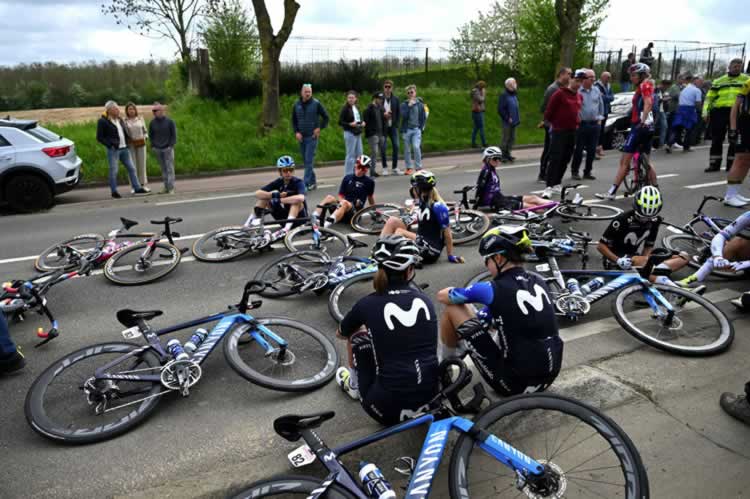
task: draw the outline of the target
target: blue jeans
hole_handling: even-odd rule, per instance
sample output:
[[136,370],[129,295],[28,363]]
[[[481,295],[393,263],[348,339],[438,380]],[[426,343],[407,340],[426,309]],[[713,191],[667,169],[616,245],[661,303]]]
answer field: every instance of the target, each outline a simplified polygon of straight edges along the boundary
[[659,146],[662,147],[666,144],[668,129],[667,113],[663,112],[658,114],[657,121],[659,129]]
[[117,183],[118,161],[122,163],[126,168],[132,188],[137,191],[141,189],[141,186],[138,180],[135,167],[133,164],[128,148],[115,149],[109,148],[107,150],[107,158],[109,166],[109,182],[112,194],[117,191]]
[[630,88],[631,84],[628,80],[627,82],[621,82],[621,90],[622,92],[626,92],[630,91]]
[[[403,136],[404,140],[404,159],[407,169],[411,169],[415,163],[417,171],[422,169],[421,144],[421,130],[418,128],[411,128],[406,131]],[[412,159],[412,154],[413,156],[413,162]]]
[[16,346],[10,337],[8,325],[4,315],[4,313],[0,312],[0,354],[11,354],[16,352]]
[[385,136],[385,140],[381,149],[381,154],[382,166],[385,171],[388,167],[386,157],[386,149],[389,137],[392,145],[392,169],[396,171],[398,163],[399,143],[399,135],[398,128],[394,126],[390,127],[386,127]]
[[487,143],[485,138],[484,123],[484,112],[472,112],[473,128],[471,140],[472,147],[476,145],[476,136],[478,132],[482,142],[482,146],[486,147]]
[[318,139],[316,139],[312,136],[304,136],[300,144],[300,150],[304,165],[304,182],[307,187],[316,184],[316,176],[314,170],[314,159],[318,143]]
[[344,139],[346,151],[345,168],[345,175],[353,174],[357,156],[363,155],[362,138],[361,134],[356,135],[348,131],[344,131]]

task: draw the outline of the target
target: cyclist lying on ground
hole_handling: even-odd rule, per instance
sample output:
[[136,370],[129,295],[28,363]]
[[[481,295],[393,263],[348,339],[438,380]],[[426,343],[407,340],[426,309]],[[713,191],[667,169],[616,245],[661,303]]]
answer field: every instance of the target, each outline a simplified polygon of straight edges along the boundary
[[750,268],[750,240],[746,239],[740,232],[750,228],[750,211],[747,211],[713,237],[711,244],[711,250],[712,256],[693,274],[682,280],[679,284],[688,285],[695,282],[703,282],[713,269],[730,269],[740,273]]
[[430,172],[423,169],[414,173],[411,177],[411,184],[410,195],[418,202],[417,211],[418,227],[416,233],[409,231],[406,224],[398,217],[390,217],[381,231],[381,236],[396,234],[415,241],[420,249],[423,263],[433,263],[438,260],[444,247],[446,246],[449,263],[465,263],[462,257],[453,255],[453,240],[450,225],[450,217],[448,208],[436,188],[436,177]]
[[[603,257],[603,264],[606,269],[613,268],[628,270],[634,267],[640,267],[645,265],[654,247],[662,219],[658,215],[664,205],[658,188],[651,186],[644,186],[634,196],[632,209],[621,214],[612,220],[600,239],[597,248]],[[656,268],[676,271],[687,265],[689,256],[684,253],[671,258],[660,264]],[[650,281],[660,284],[679,285],[666,276],[651,276]],[[704,290],[705,286],[692,290],[700,295]]]
[[[559,335],[555,312],[546,283],[537,275],[526,272],[522,266],[523,254],[531,251],[531,241],[525,228],[512,226],[499,226],[488,231],[480,241],[479,252],[493,278],[492,282],[482,282],[466,288],[444,288],[437,294],[438,301],[446,305],[440,324],[440,342],[441,359],[468,354],[486,382],[500,395],[505,396],[542,391],[549,387],[558,375],[562,363],[563,343]],[[481,303],[487,306],[476,315],[466,303]]]
[[483,153],[483,165],[478,177],[476,185],[476,197],[474,203],[474,209],[489,208],[495,211],[508,210],[516,210],[533,207],[550,203],[537,195],[509,196],[504,196],[501,191],[501,185],[496,169],[501,163],[503,155],[502,151],[496,147],[487,147]]
[[378,262],[378,271],[374,279],[375,292],[358,301],[340,323],[337,336],[348,340],[350,368],[340,367],[336,374],[336,382],[351,398],[359,399],[365,411],[374,419],[385,425],[392,425],[428,408],[424,406],[438,393],[437,316],[431,300],[420,290],[410,284],[415,274],[415,266],[420,260],[420,251],[415,242],[402,236],[389,235],[380,237],[373,248],[372,258]]
[[[320,204],[325,205],[339,201],[339,207],[328,216],[324,222],[324,227],[328,227],[343,220],[347,223],[356,212],[364,207],[366,200],[371,205],[375,204],[374,197],[375,183],[373,179],[367,174],[371,165],[371,158],[365,155],[362,155],[356,158],[355,173],[347,175],[343,178],[339,189],[338,200],[332,195],[327,195]],[[316,209],[319,217],[322,213],[322,208]]]
[[[292,156],[282,156],[276,161],[280,177],[255,192],[257,199],[253,214],[245,221],[245,226],[251,226],[259,223],[266,209],[270,209],[272,217],[276,220],[281,220],[307,217],[307,209],[305,201],[305,185],[302,179],[294,176],[295,164]],[[284,227],[269,235],[271,243],[284,237],[289,230],[303,222],[287,222]]]

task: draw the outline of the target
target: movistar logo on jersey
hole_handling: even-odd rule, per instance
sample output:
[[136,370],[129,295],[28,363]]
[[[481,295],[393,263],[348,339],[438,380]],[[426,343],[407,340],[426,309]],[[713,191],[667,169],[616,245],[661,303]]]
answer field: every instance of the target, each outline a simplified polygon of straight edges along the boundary
[[527,305],[530,305],[535,311],[540,312],[544,309],[544,299],[551,304],[551,301],[547,293],[541,285],[535,284],[533,289],[534,293],[532,293],[526,290],[519,290],[516,294],[517,305],[524,315],[529,315],[529,311]]
[[639,239],[635,232],[630,232],[624,237],[624,241],[626,244],[630,244],[635,247],[640,246],[641,242],[647,237],[649,233],[645,232]]
[[406,327],[413,327],[416,323],[419,317],[420,312],[424,312],[425,320],[431,320],[429,308],[425,302],[420,298],[415,298],[412,302],[411,306],[409,310],[403,310],[396,303],[390,302],[385,305],[384,310],[384,318],[388,329],[392,331],[395,329],[394,318],[402,325]]
[[431,207],[428,205],[422,209],[417,211],[417,217],[420,222],[423,221],[429,221],[431,216]]

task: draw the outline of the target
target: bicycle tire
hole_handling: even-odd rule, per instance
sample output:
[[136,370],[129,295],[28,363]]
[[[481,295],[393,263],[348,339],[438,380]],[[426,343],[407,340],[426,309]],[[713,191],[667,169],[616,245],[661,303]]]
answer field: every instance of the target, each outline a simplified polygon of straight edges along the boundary
[[236,225],[238,226],[227,226],[221,227],[206,233],[193,243],[192,250],[193,255],[200,261],[212,263],[229,261],[249,253],[253,249],[249,246],[237,248],[222,248],[223,242],[218,243],[220,250],[219,252],[210,251],[212,241],[216,241],[217,236],[220,237],[228,235],[234,232],[245,232],[247,227]]
[[83,235],[78,235],[49,247],[39,254],[35,260],[34,266],[39,272],[44,272],[61,269],[66,267],[71,264],[67,257],[64,264],[55,264],[50,261],[46,261],[49,255],[54,252],[59,258],[58,249],[63,246],[74,245],[71,243],[87,241],[98,245],[104,241],[104,237],[99,234],[81,234]]
[[[124,248],[113,255],[106,263],[104,267],[104,273],[107,279],[117,284],[128,286],[146,284],[155,281],[164,277],[175,270],[181,261],[181,251],[175,246],[167,242],[159,241],[154,244],[155,248],[151,256],[150,267],[139,275],[137,270],[133,267],[137,277],[129,278],[123,276],[123,274],[118,274],[122,269],[118,270],[118,262],[122,262],[124,258],[134,253],[140,252],[147,248],[149,243],[144,242],[135,244]],[[163,264],[164,260],[159,260],[154,264],[155,259],[161,257],[164,253],[159,252],[167,251],[170,257],[169,261]],[[156,269],[156,271],[146,274],[152,269]]]
[[[224,342],[224,350],[225,356],[231,367],[244,378],[260,386],[274,390],[288,392],[298,392],[309,391],[322,387],[332,379],[339,364],[338,352],[330,339],[318,330],[303,323],[282,317],[265,317],[256,321],[272,330],[274,326],[283,326],[303,333],[322,347],[321,362],[324,366],[317,372],[306,374],[303,379],[282,380],[264,374],[260,370],[252,368],[242,357],[238,349],[242,335],[246,333],[249,327],[247,324],[235,324],[229,332]],[[268,363],[275,370],[280,365],[274,355],[267,355],[259,351],[258,360]],[[294,340],[289,340],[289,351],[293,353],[292,362],[296,364],[301,357],[301,350],[294,345]],[[243,342],[244,348],[250,348],[256,341]],[[276,333],[283,338],[284,334]]]
[[[342,310],[340,303],[341,298],[345,291],[354,285],[364,281],[371,281],[374,279],[375,273],[368,273],[353,276],[353,277],[340,283],[334,288],[329,296],[328,307],[329,313],[336,323],[340,323],[343,318],[349,310]],[[413,282],[409,284],[413,289],[421,291],[421,288]],[[370,291],[374,293],[374,288]]]
[[[136,344],[121,342],[111,342],[89,346],[64,356],[53,363],[38,376],[27,393],[24,408],[27,421],[34,431],[44,437],[66,444],[86,444],[106,440],[125,433],[144,421],[155,409],[161,397],[155,395],[163,390],[161,383],[152,382],[148,395],[152,397],[144,400],[134,409],[128,411],[117,423],[105,424],[100,419],[89,428],[73,428],[68,424],[60,425],[55,423],[45,409],[44,397],[49,386],[68,369],[89,358],[103,354],[119,354],[123,355],[144,347]],[[144,351],[141,357],[148,367],[157,368],[160,364],[158,357],[151,349]],[[73,405],[69,397],[59,403],[69,409]],[[83,391],[76,385],[75,389],[83,398]],[[54,417],[59,417],[60,411],[54,410]],[[89,406],[85,398],[80,403]],[[102,359],[102,365],[107,364]]]
[[476,210],[462,210],[460,213],[460,219],[457,223],[453,213],[451,213],[451,222],[450,226],[452,232],[454,245],[462,245],[473,241],[479,238],[489,229],[490,221],[486,214]]
[[[710,242],[700,237],[689,234],[671,234],[663,237],[662,242],[665,248],[671,251],[686,251],[691,256],[688,260],[688,265],[693,268],[699,269],[710,255]],[[726,279],[739,279],[745,276],[744,272],[737,273],[732,271],[712,269],[711,274]]]
[[[324,480],[312,478],[308,476],[282,475],[275,477],[254,482],[241,492],[231,497],[234,499],[256,499],[268,497],[274,497],[282,495],[286,497],[296,495],[308,497],[312,495],[314,490],[319,488]],[[338,484],[334,483],[329,487],[324,497],[327,499],[357,499],[356,495],[350,492]]]
[[[319,227],[319,231],[322,237],[320,242],[320,246],[316,247],[312,238],[313,227],[307,225],[302,225],[291,230],[284,238],[284,243],[289,252],[293,252],[307,250],[314,250],[323,252],[332,258],[349,255],[353,251],[353,247],[349,243],[346,235],[329,228]],[[336,240],[336,244],[330,244]]]
[[[614,206],[595,204],[584,204],[580,205],[562,204],[555,209],[556,213],[564,218],[580,220],[599,221],[611,220],[615,218],[624,211]],[[592,215],[594,210],[602,211],[602,215]]]
[[[352,229],[360,233],[376,235],[380,233],[386,222],[380,223],[379,221],[380,217],[373,217],[372,213],[382,209],[394,210],[400,213],[403,208],[397,204],[393,203],[379,203],[364,208],[355,213],[350,222]],[[369,218],[371,220],[375,220],[375,222],[369,224],[365,221]]]
[[463,287],[467,288],[471,286],[480,282],[488,281],[492,279],[491,273],[487,269],[477,274],[469,279]]
[[[264,275],[284,262],[296,259],[301,259],[300,264],[308,264],[313,265],[319,262],[322,265],[326,265],[326,262],[330,263],[330,259],[323,253],[319,251],[309,250],[305,250],[286,254],[261,267],[256,273],[253,279],[268,284],[272,284],[278,288],[275,289],[269,285],[262,291],[259,294],[264,297],[273,298],[281,298],[293,295],[299,292],[290,286],[278,290],[281,279],[273,280],[268,276]],[[292,284],[301,284],[299,281]]]
[[[639,320],[649,316],[652,311],[650,307],[634,310],[632,314],[626,311],[623,303],[627,297],[643,289],[639,283],[623,288],[616,296],[612,303],[612,310],[616,320],[627,332],[637,339],[653,347],[668,352],[688,356],[711,356],[722,352],[729,348],[734,338],[734,330],[732,325],[720,309],[708,300],[687,290],[675,286],[652,284],[665,298],[670,294],[677,295],[692,302],[706,310],[717,322],[720,328],[717,339],[705,345],[693,346],[685,346],[676,344],[668,340],[667,336],[670,332],[683,330],[688,321],[692,325],[700,323],[695,314],[679,314],[674,327],[667,330],[663,338],[655,337],[639,328],[637,324],[648,320]],[[685,311],[685,304],[679,307],[681,312]],[[701,327],[699,331],[703,332],[707,328]]]
[[[639,453],[629,436],[609,417],[591,406],[567,397],[550,394],[517,395],[494,403],[481,412],[474,420],[475,425],[502,439],[529,456],[560,471],[571,497],[578,496],[571,489],[580,482],[586,483],[578,486],[591,493],[590,488],[597,485],[595,480],[576,476],[587,472],[603,482],[602,475],[622,475],[622,484],[616,490],[610,489],[599,497],[613,497],[614,493],[627,499],[649,499],[648,476]],[[451,456],[449,476],[449,488],[451,497],[469,498],[472,493],[470,483],[472,460],[481,461],[477,465],[487,463],[487,467],[482,469],[484,478],[492,472],[490,466],[496,462],[498,469],[509,471],[507,477],[497,477],[502,484],[491,483],[493,497],[502,497],[502,492],[507,491],[506,497],[517,497],[525,494],[515,486],[518,475],[477,447],[477,455],[473,456],[475,438],[463,433],[458,439]],[[544,424],[558,425],[556,441],[562,437],[560,424],[566,416],[576,422],[571,432],[561,441],[559,446],[553,445],[551,455],[549,446],[537,445],[537,449],[545,454],[531,453],[520,445],[539,436]],[[614,464],[608,467],[596,467],[606,459],[600,457],[603,451],[581,462],[577,456],[574,462],[589,469],[575,471],[577,466],[564,466],[564,454],[571,452],[580,453],[588,448],[600,450],[602,441],[608,445],[615,459],[607,459]],[[567,441],[579,430],[591,430],[591,436],[574,444]],[[547,411],[542,418],[531,418],[531,411]],[[494,423],[499,425],[498,431],[491,428]],[[596,458],[596,463],[589,463]]]

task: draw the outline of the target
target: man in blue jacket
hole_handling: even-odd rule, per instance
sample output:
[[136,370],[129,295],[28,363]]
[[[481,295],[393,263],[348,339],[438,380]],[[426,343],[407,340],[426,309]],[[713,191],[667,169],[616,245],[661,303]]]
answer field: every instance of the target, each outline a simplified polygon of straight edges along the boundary
[[514,162],[515,158],[511,154],[512,148],[515,142],[516,128],[520,123],[520,110],[517,95],[517,81],[513,78],[509,78],[505,80],[505,92],[501,94],[498,103],[498,114],[500,115],[502,130],[501,149],[503,153],[502,161]]
[[329,122],[329,116],[323,105],[316,99],[312,98],[312,85],[307,83],[302,86],[300,99],[294,104],[292,112],[292,125],[294,129],[296,139],[300,145],[300,149],[304,164],[304,181],[307,190],[313,190],[317,188],[314,167],[314,159],[321,130],[327,127]]

